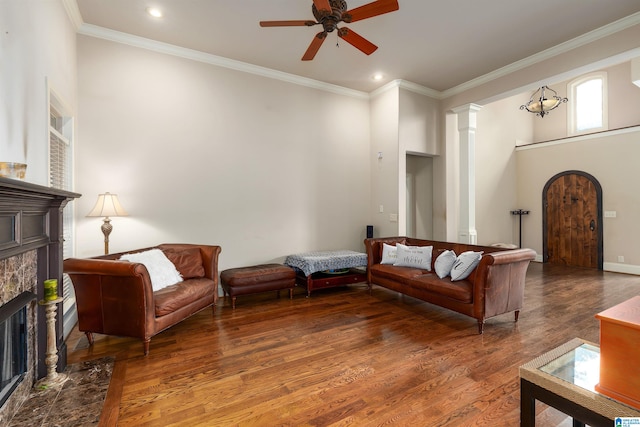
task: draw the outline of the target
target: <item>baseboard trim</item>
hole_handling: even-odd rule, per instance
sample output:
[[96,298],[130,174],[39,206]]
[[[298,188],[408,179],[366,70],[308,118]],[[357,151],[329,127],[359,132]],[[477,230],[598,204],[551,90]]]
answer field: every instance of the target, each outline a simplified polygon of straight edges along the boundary
[[603,265],[603,270],[606,271],[620,273],[636,275],[640,275],[640,266],[636,265],[633,265],[617,263],[605,262]]
[[[603,271],[635,275],[640,275],[640,265],[635,265],[607,262],[603,262]],[[532,261],[543,263],[542,255],[536,253],[536,258]]]

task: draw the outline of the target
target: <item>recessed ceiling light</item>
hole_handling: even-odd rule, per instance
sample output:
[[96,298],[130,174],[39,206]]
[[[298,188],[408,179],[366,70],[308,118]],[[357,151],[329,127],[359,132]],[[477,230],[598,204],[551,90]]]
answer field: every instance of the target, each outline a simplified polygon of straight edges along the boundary
[[373,80],[378,81],[382,80],[384,77],[385,76],[381,73],[377,73],[372,76],[372,78]]
[[150,7],[146,9],[146,10],[148,14],[156,18],[161,18],[163,15],[161,10],[157,8],[151,7]]

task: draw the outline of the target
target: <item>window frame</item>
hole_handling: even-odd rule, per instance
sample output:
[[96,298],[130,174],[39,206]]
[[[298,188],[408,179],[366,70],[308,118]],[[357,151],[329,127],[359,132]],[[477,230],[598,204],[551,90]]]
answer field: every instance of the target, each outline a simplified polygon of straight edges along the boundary
[[[567,84],[567,92],[569,95],[569,105],[567,117],[567,130],[569,136],[580,135],[609,130],[608,119],[608,94],[607,71],[600,71],[587,74],[579,77],[571,81]],[[578,100],[577,93],[578,87],[592,80],[600,80],[602,83],[602,126],[581,130],[577,130],[577,116]]]
[[[47,107],[48,157],[48,178],[50,187],[73,191],[73,158],[74,118],[70,109],[61,98],[50,86],[47,79],[48,103]],[[66,338],[77,321],[77,314],[75,300],[75,293],[70,279],[67,274],[63,274],[63,295],[65,299],[61,316],[64,324],[64,338]],[[75,250],[75,201],[69,201],[63,209],[63,258],[73,257]]]

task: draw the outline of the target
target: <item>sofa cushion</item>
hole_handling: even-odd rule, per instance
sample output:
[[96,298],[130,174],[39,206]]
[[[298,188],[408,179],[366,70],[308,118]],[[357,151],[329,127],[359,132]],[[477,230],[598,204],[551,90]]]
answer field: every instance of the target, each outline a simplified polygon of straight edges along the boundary
[[205,273],[203,265],[201,253],[199,248],[195,247],[196,248],[187,248],[181,249],[167,248],[162,250],[167,257],[175,266],[184,279],[197,278],[204,277]]
[[393,246],[386,243],[383,243],[382,257],[380,263],[381,264],[388,264],[393,265],[397,260],[397,246],[393,245]]
[[479,263],[482,257],[482,252],[467,251],[460,254],[457,258],[455,263],[452,268],[451,273],[451,280],[453,281],[466,279],[471,273]]
[[173,285],[154,292],[155,313],[156,317],[167,315],[194,302],[207,297],[213,294],[212,288],[215,286],[213,281],[208,278],[193,278]]
[[153,290],[157,291],[182,281],[183,280],[173,263],[169,260],[161,250],[157,249],[152,249],[147,251],[134,253],[123,254],[119,259],[131,262],[144,264],[147,270],[151,281]]
[[456,261],[457,257],[454,251],[450,250],[444,250],[436,259],[434,265],[434,269],[438,277],[442,279],[450,275],[452,269]]
[[397,267],[392,265],[375,264],[371,266],[371,272],[373,276],[378,277],[394,280],[401,282],[424,274],[426,271],[418,268],[401,267]]
[[409,267],[420,268],[431,272],[431,258],[433,246],[407,246],[399,243],[396,245],[397,249],[397,260],[394,264],[394,266],[403,267]]
[[464,303],[471,303],[473,299],[472,288],[473,290],[473,286],[468,280],[453,281],[448,278],[440,279],[433,273],[429,273],[411,278],[407,283],[411,287],[423,289]]
[[[402,238],[403,239],[396,239],[392,240],[387,243],[390,246],[395,247],[396,243],[406,244],[406,239]],[[377,245],[377,249],[378,255],[380,258],[378,259],[382,259],[384,248],[384,243],[386,242],[381,242],[381,243]]]

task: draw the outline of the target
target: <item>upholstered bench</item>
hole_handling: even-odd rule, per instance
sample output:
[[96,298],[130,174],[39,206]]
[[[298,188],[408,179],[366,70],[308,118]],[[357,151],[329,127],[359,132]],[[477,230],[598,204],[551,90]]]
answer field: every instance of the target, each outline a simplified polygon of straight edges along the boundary
[[290,299],[292,298],[296,280],[296,274],[294,270],[287,266],[279,264],[264,264],[260,265],[228,269],[221,272],[220,278],[225,298],[229,294],[232,298],[232,307],[234,310],[237,296],[277,290],[279,298],[279,290],[288,289]]

